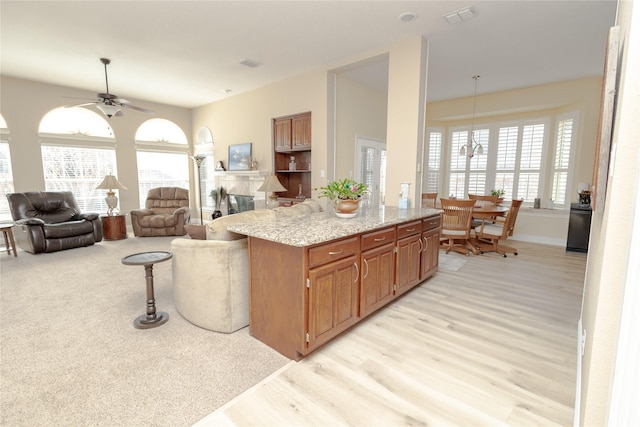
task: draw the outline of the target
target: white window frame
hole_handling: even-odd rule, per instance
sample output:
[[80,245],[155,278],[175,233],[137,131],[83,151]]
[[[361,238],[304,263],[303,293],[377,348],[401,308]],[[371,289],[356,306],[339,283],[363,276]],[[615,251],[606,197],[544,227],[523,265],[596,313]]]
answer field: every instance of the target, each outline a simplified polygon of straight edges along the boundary
[[[45,183],[45,189],[49,191],[72,191],[81,210],[87,212],[106,212],[107,208],[103,191],[95,189],[108,173],[117,175],[116,150],[116,141],[109,123],[96,113],[80,107],[68,108],[59,107],[52,110],[43,116],[38,131],[40,146],[59,147],[74,150],[78,149],[87,150],[100,150],[107,151],[112,159],[105,164],[82,165],[84,171],[93,169],[94,173],[79,179],[68,179],[60,178],[56,185],[47,180],[46,161],[41,148],[41,158]],[[80,125],[90,125],[91,127],[85,128]]]
[[[6,153],[6,164],[0,170],[0,191],[2,194],[6,194],[14,192],[13,174],[11,160],[11,148],[9,143],[10,137],[9,129],[2,127],[4,128],[0,128],[0,150]],[[5,220],[9,221],[12,217],[11,216],[7,198],[3,196],[0,200],[0,221]],[[6,173],[2,171],[6,169]]]
[[[437,193],[442,197],[442,186],[443,178],[442,169],[444,164],[447,164],[443,160],[447,147],[446,140],[446,129],[443,127],[432,127],[427,129],[427,135],[425,143],[425,155],[423,167],[423,184],[422,193]],[[432,136],[436,136],[439,141],[438,153],[432,153]],[[431,176],[435,177],[435,185],[431,185],[430,175]],[[436,168],[432,170],[431,164],[435,164]]]
[[547,176],[549,180],[548,189],[549,198],[555,192],[554,187],[554,176],[556,171],[555,164],[555,159],[559,143],[558,127],[561,122],[567,120],[573,120],[572,127],[572,132],[570,144],[570,153],[568,165],[566,169],[567,176],[567,180],[563,203],[554,200],[554,207],[557,208],[569,209],[571,202],[571,189],[575,187],[574,164],[575,164],[577,148],[577,134],[579,126],[579,115],[578,110],[557,115],[555,118],[553,133],[553,145],[551,155],[549,157],[549,170],[551,171]]
[[[553,180],[555,169],[555,156],[558,144],[558,125],[563,120],[572,119],[573,123],[570,150],[570,159],[567,171],[567,184],[564,203],[554,203],[554,207],[558,209],[568,209],[571,202],[571,189],[575,187],[575,160],[577,156],[577,138],[579,127],[579,111],[576,110],[556,115],[540,116],[518,120],[500,121],[476,124],[474,130],[489,129],[489,135],[488,144],[484,144],[483,148],[487,157],[486,170],[485,193],[487,194],[494,188],[497,174],[497,148],[500,128],[514,126],[519,127],[518,138],[518,158],[515,165],[513,190],[515,198],[519,198],[517,185],[521,171],[522,131],[526,125],[545,124],[544,137],[538,191],[538,197],[544,201],[542,206],[547,206],[553,190]],[[440,162],[440,189],[441,197],[447,197],[453,193],[450,187],[451,167],[451,155],[458,155],[458,149],[452,150],[454,132],[467,132],[467,139],[470,131],[470,126],[453,126],[446,129]],[[469,159],[467,159],[465,167],[465,199],[467,195],[469,176]],[[440,128],[428,128],[428,132],[438,132]],[[522,206],[532,206],[534,202],[529,200]],[[425,166],[429,163],[428,154],[425,160]]]
[[[165,119],[150,119],[140,125],[136,134],[135,142],[137,159],[136,159],[138,182],[139,202],[140,208],[144,208],[148,192],[151,188],[170,186],[190,189],[189,162],[192,162],[189,156],[189,150],[188,141],[184,132],[178,125],[171,121]],[[142,179],[140,165],[140,153],[176,154],[184,156],[183,171],[184,176],[176,178],[163,180],[153,179],[154,180]],[[156,136],[156,140],[138,140],[140,129],[158,120],[161,120],[161,127]],[[168,140],[162,131],[162,127],[169,125],[172,131],[178,129],[182,133],[177,140]]]

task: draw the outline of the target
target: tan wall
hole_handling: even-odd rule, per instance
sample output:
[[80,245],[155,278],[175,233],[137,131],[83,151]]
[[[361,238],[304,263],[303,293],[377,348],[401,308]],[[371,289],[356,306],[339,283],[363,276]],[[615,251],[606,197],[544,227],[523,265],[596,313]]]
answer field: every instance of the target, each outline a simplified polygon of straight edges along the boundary
[[336,85],[337,89],[336,102],[336,177],[348,177],[351,171],[355,175],[355,142],[357,136],[372,138],[386,141],[387,104],[387,95],[346,77],[338,75]]
[[[10,149],[15,192],[43,190],[45,186],[38,133],[39,123],[46,113],[55,108],[76,103],[76,99],[67,98],[76,97],[86,99],[95,99],[96,93],[60,86],[51,85],[27,80],[1,76],[0,110],[7,123],[10,134]],[[152,116],[128,109],[122,117],[115,117],[109,120],[117,142],[116,153],[118,168],[118,178],[128,189],[119,192],[119,206],[123,213],[139,207],[137,167],[134,139],[136,131],[142,123],[151,118],[162,118],[170,120],[180,126],[189,141],[191,137],[191,111],[188,109],[132,99],[138,105],[155,110],[156,114]],[[195,193],[191,188],[191,197]],[[119,94],[125,98],[127,94]]]
[[[579,114],[577,139],[578,143],[573,166],[575,170],[570,184],[572,201],[577,201],[577,187],[580,182],[591,182],[594,161],[602,79],[595,77],[520,89],[478,96],[476,102],[476,124],[551,116],[577,110]],[[566,245],[569,217],[567,210],[538,210],[522,208],[516,224],[513,239],[562,246]],[[471,124],[472,97],[427,104],[427,124],[431,127],[445,128],[445,135],[448,135],[448,128]],[[551,122],[550,130],[555,129],[555,123]]]
[[605,207],[594,214],[591,232],[590,253],[587,265],[582,313],[583,328],[586,332],[586,341],[582,372],[582,386],[581,425],[590,426],[607,425],[607,420],[612,380],[615,374],[625,376],[624,372],[616,370],[615,361],[624,286],[629,264],[639,261],[629,259],[631,229],[640,225],[634,222],[634,212],[638,207],[629,202],[638,194],[637,184],[640,167],[640,151],[638,142],[640,138],[640,126],[638,120],[640,112],[640,62],[637,53],[640,48],[640,8],[637,3],[625,1],[619,3],[617,23],[620,27],[621,66],[619,70],[619,86],[613,134],[613,145],[615,152],[612,175],[608,179]]

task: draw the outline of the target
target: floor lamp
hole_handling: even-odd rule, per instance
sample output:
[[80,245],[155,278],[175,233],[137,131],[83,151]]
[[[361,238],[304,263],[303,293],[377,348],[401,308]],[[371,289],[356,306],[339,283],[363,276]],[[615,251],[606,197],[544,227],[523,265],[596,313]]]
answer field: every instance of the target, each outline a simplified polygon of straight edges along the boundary
[[202,200],[202,194],[200,186],[201,186],[201,177],[200,173],[202,162],[204,161],[205,157],[206,156],[199,155],[195,155],[197,156],[192,156],[192,158],[196,163],[198,171],[198,184],[199,204],[199,208],[201,225],[203,225],[203,214],[202,209],[203,211]]

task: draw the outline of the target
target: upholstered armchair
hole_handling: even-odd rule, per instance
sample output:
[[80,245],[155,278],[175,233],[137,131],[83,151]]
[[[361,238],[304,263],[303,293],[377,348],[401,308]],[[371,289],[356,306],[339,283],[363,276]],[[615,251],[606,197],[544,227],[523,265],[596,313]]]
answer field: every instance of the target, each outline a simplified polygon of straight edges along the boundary
[[32,254],[45,253],[92,245],[103,240],[102,225],[98,213],[81,213],[73,193],[66,191],[33,191],[35,192],[13,193],[7,194],[10,211],[15,224],[13,231],[17,245],[23,250]]
[[135,209],[130,212],[132,225],[135,236],[142,237],[165,236],[181,236],[187,234],[184,225],[190,220],[189,197],[189,193],[187,189],[175,187],[159,187],[149,190],[145,204],[145,209]]

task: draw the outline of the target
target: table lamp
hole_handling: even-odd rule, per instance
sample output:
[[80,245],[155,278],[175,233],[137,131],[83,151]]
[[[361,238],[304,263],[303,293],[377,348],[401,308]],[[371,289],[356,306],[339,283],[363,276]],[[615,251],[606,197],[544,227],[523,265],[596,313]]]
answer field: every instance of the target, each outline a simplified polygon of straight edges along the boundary
[[117,208],[118,200],[113,189],[126,190],[127,188],[122,184],[118,180],[115,176],[110,174],[106,175],[102,182],[95,189],[104,189],[108,190],[105,199],[105,201],[108,207],[108,216],[112,216],[120,211]]
[[[287,189],[283,186],[275,175],[269,175],[265,180],[265,181],[256,191],[265,191],[266,206],[269,210],[279,206],[279,202],[277,200],[277,195],[275,195],[275,192],[287,191]],[[271,192],[267,199],[266,192]]]

